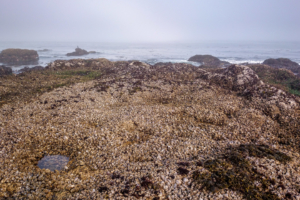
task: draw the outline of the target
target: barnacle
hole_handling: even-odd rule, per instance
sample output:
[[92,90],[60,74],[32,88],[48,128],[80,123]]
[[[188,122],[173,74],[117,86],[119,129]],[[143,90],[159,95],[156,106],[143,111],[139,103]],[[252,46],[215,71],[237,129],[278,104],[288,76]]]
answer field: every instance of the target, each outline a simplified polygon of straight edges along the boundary
[[[0,84],[0,198],[34,198],[38,199],[53,198],[78,199],[87,198],[91,199],[158,198],[171,198],[192,199],[200,197],[204,199],[213,198],[224,195],[230,198],[240,198],[244,197],[261,199],[294,196],[300,188],[295,185],[300,179],[295,170],[299,164],[299,113],[293,98],[267,85],[262,85],[254,73],[244,66],[234,66],[228,69],[205,70],[186,64],[161,63],[151,66],[145,63],[124,61],[112,62],[105,59],[94,59],[88,60],[77,59],[66,61],[55,61],[42,71],[27,72],[14,76],[1,77]],[[46,155],[62,155],[71,158],[64,169],[53,171],[38,168],[37,163]],[[269,91],[272,99],[264,98],[259,91]],[[248,89],[252,98],[246,98],[242,93]],[[280,140],[288,138],[289,144],[281,144]]]

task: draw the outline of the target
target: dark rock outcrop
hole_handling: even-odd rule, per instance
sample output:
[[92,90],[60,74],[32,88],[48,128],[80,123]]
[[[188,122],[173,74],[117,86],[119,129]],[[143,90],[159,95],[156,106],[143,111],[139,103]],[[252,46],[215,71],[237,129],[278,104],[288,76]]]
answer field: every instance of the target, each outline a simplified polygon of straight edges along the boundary
[[70,56],[80,56],[89,54],[90,53],[85,50],[78,47],[75,49],[75,52],[69,53],[65,55]]
[[266,60],[262,63],[268,65],[275,68],[284,68],[290,70],[294,73],[300,74],[300,65],[298,63],[294,62],[289,59],[285,58],[281,58],[275,59],[271,58]]
[[22,73],[25,72],[37,71],[41,71],[45,69],[44,67],[40,66],[36,66],[31,68],[27,67],[23,67],[25,68],[19,70],[18,72]]
[[8,75],[12,74],[12,69],[9,67],[3,66],[5,65],[0,65],[0,76]]
[[23,49],[4,49],[0,54],[0,62],[11,65],[16,65],[37,64],[39,59],[39,57],[37,51],[33,50]]
[[38,52],[48,52],[52,50],[49,49],[40,49],[42,50],[38,50]]
[[203,64],[200,66],[204,67],[215,68],[226,67],[230,65],[230,63],[228,62],[219,60],[218,58],[210,55],[196,55],[191,57],[187,60],[190,61],[197,62]]

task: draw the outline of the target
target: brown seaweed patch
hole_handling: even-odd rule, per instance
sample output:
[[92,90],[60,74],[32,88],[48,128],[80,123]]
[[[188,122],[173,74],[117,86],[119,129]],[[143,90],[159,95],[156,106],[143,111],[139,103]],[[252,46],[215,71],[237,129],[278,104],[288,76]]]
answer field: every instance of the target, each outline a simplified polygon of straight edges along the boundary
[[292,160],[293,159],[289,156],[277,150],[275,150],[268,147],[270,146],[264,145],[257,145],[249,144],[247,145],[240,145],[237,149],[237,151],[244,153],[248,153],[249,156],[257,157],[261,158],[265,157],[271,159],[277,160],[283,163],[285,163]]
[[[249,156],[253,156],[261,158],[266,157],[270,159],[274,159],[279,161],[285,163],[291,160],[291,158],[285,154],[276,150],[271,149],[266,145],[258,145],[250,144],[248,145],[241,145],[236,148],[232,148],[224,155],[222,155],[220,159],[213,159],[201,162],[200,166],[203,166],[210,172],[206,173],[202,173],[198,171],[194,171],[192,176],[195,182],[202,185],[201,189],[206,189],[212,192],[216,192],[222,189],[228,188],[229,189],[241,192],[246,199],[279,199],[279,197],[271,192],[269,189],[270,186],[275,184],[274,180],[271,180],[263,177],[263,175],[257,172],[244,157]],[[261,183],[261,187],[256,186],[254,182],[258,181]]]
[[185,168],[181,167],[180,166],[177,170],[180,175],[187,175],[189,172],[189,170]]

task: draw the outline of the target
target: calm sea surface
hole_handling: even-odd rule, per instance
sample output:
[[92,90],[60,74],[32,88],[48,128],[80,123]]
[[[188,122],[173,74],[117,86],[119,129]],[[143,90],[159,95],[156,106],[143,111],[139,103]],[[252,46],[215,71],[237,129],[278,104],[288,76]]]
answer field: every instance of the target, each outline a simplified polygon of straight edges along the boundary
[[[1,51],[7,48],[21,48],[37,50],[40,58],[39,61],[39,65],[44,66],[53,61],[60,59],[64,60],[76,58],[105,58],[112,61],[123,60],[138,60],[152,64],[159,62],[179,62],[190,63],[198,66],[199,64],[187,61],[189,57],[198,54],[209,54],[217,57],[222,60],[237,64],[246,62],[251,63],[260,63],[269,58],[288,58],[296,62],[300,63],[300,42],[210,42],[189,43],[134,44],[118,43],[76,42],[0,42],[0,51]],[[66,54],[74,51],[77,46],[88,51],[95,51],[98,53],[77,57],[67,57]],[[26,66],[12,66],[13,70],[18,70]],[[41,51],[45,49],[48,51]],[[28,67],[33,67],[29,65]]]

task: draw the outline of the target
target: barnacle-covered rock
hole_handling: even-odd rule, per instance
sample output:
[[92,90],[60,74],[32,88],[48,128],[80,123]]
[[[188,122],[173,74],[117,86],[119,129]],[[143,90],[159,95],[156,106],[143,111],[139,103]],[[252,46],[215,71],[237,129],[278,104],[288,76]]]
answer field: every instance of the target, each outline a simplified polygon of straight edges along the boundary
[[[279,199],[298,195],[300,178],[298,170],[299,162],[299,139],[300,119],[299,104],[293,95],[263,83],[252,70],[244,66],[236,65],[214,71],[201,69],[188,64],[160,63],[152,66],[138,61],[126,61],[112,62],[105,59],[54,61],[41,72],[35,71],[14,76],[2,77],[0,87],[1,98],[0,119],[0,198],[65,199],[131,199],[135,198],[146,199],[196,199],[241,199],[245,198],[260,199]],[[52,171],[38,168],[37,164],[45,155],[61,155],[69,157],[69,161],[63,169]],[[15,89],[18,93],[12,93],[10,89]],[[54,88],[44,90],[50,86]]]

